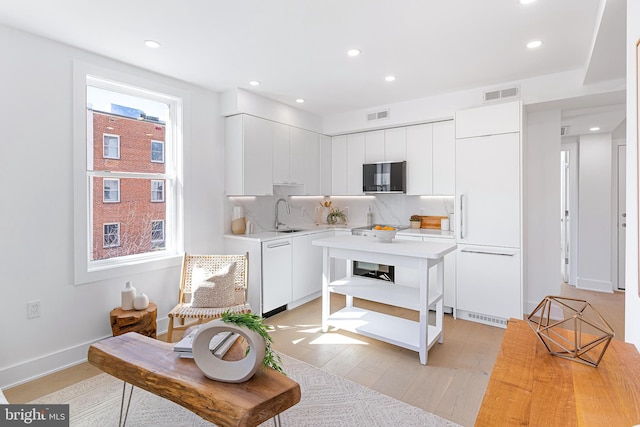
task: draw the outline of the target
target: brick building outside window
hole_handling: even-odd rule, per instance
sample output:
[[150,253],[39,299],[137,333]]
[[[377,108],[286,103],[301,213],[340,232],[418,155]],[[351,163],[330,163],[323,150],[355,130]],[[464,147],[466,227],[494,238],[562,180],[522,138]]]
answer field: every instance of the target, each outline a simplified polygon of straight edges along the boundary
[[165,184],[163,179],[136,178],[136,174],[165,174],[165,123],[152,117],[146,117],[142,111],[112,105],[112,113],[89,109],[89,115],[93,115],[93,170],[119,173],[119,178],[92,177],[92,237],[91,260],[98,260],[144,253],[165,248],[165,223],[166,219]]

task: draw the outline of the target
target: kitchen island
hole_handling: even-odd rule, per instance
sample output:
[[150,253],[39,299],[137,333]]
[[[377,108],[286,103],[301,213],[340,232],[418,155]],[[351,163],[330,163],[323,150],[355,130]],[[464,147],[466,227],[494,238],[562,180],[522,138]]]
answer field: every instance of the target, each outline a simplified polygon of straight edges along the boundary
[[[315,240],[312,244],[323,247],[322,308],[322,328],[325,333],[332,326],[367,336],[418,352],[422,364],[427,364],[427,352],[436,341],[443,343],[444,256],[456,249],[456,245],[449,243],[432,243],[402,240],[394,240],[390,243],[379,242],[376,237],[358,236],[342,236]],[[419,283],[417,287],[405,286],[370,278],[353,276],[352,271],[353,260],[412,268],[419,270]],[[418,311],[419,321],[413,321],[353,306],[353,297]],[[332,281],[330,275],[331,258],[347,259],[347,271],[346,277]],[[330,293],[338,293],[346,296],[346,307],[334,313],[330,313]],[[437,283],[429,283],[429,268],[437,268]],[[435,324],[429,324],[428,314],[430,308],[435,309]]]

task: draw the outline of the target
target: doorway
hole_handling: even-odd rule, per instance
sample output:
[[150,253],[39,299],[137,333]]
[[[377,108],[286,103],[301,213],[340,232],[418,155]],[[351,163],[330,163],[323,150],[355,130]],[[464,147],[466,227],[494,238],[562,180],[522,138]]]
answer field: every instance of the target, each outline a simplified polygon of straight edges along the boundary
[[625,290],[625,257],[626,251],[625,247],[626,241],[626,145],[617,145],[617,261],[617,290]]
[[578,231],[577,227],[578,223],[578,193],[577,189],[578,175],[578,142],[569,142],[561,144],[560,159],[561,176],[560,207],[561,236],[560,259],[560,272],[562,281],[575,286],[577,282],[577,247]]

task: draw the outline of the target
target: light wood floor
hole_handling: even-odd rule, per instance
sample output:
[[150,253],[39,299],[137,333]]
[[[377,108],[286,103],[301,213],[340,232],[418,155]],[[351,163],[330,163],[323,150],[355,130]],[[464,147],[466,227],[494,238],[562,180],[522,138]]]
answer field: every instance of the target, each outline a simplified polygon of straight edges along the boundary
[[[420,365],[417,353],[361,336],[341,331],[333,331],[323,334],[320,329],[320,299],[276,315],[266,321],[276,329],[271,333],[275,349],[283,353],[458,423],[464,426],[472,426],[480,406],[503,335],[503,329],[455,319],[450,315],[445,315],[444,330],[444,345],[436,344],[429,352],[427,366]],[[25,403],[100,373],[98,369],[83,363],[3,392],[11,403]],[[562,295],[589,300],[616,331],[616,339],[624,339],[624,293],[607,294],[581,291],[566,285],[562,289]],[[378,309],[409,318],[415,317],[415,312],[358,301],[361,306],[376,305]],[[344,305],[344,299],[338,295],[332,301],[332,312]]]

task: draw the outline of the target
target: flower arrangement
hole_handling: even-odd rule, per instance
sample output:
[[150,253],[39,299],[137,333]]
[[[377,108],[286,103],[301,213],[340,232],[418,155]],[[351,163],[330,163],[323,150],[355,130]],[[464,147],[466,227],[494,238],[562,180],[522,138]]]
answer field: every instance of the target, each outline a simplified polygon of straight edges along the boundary
[[417,221],[419,222],[421,221],[421,217],[418,215],[413,215],[410,217],[410,221],[413,222]]
[[417,215],[412,215],[410,218],[410,222],[411,228],[412,228],[416,229],[421,228],[421,223],[422,219],[421,216]]

